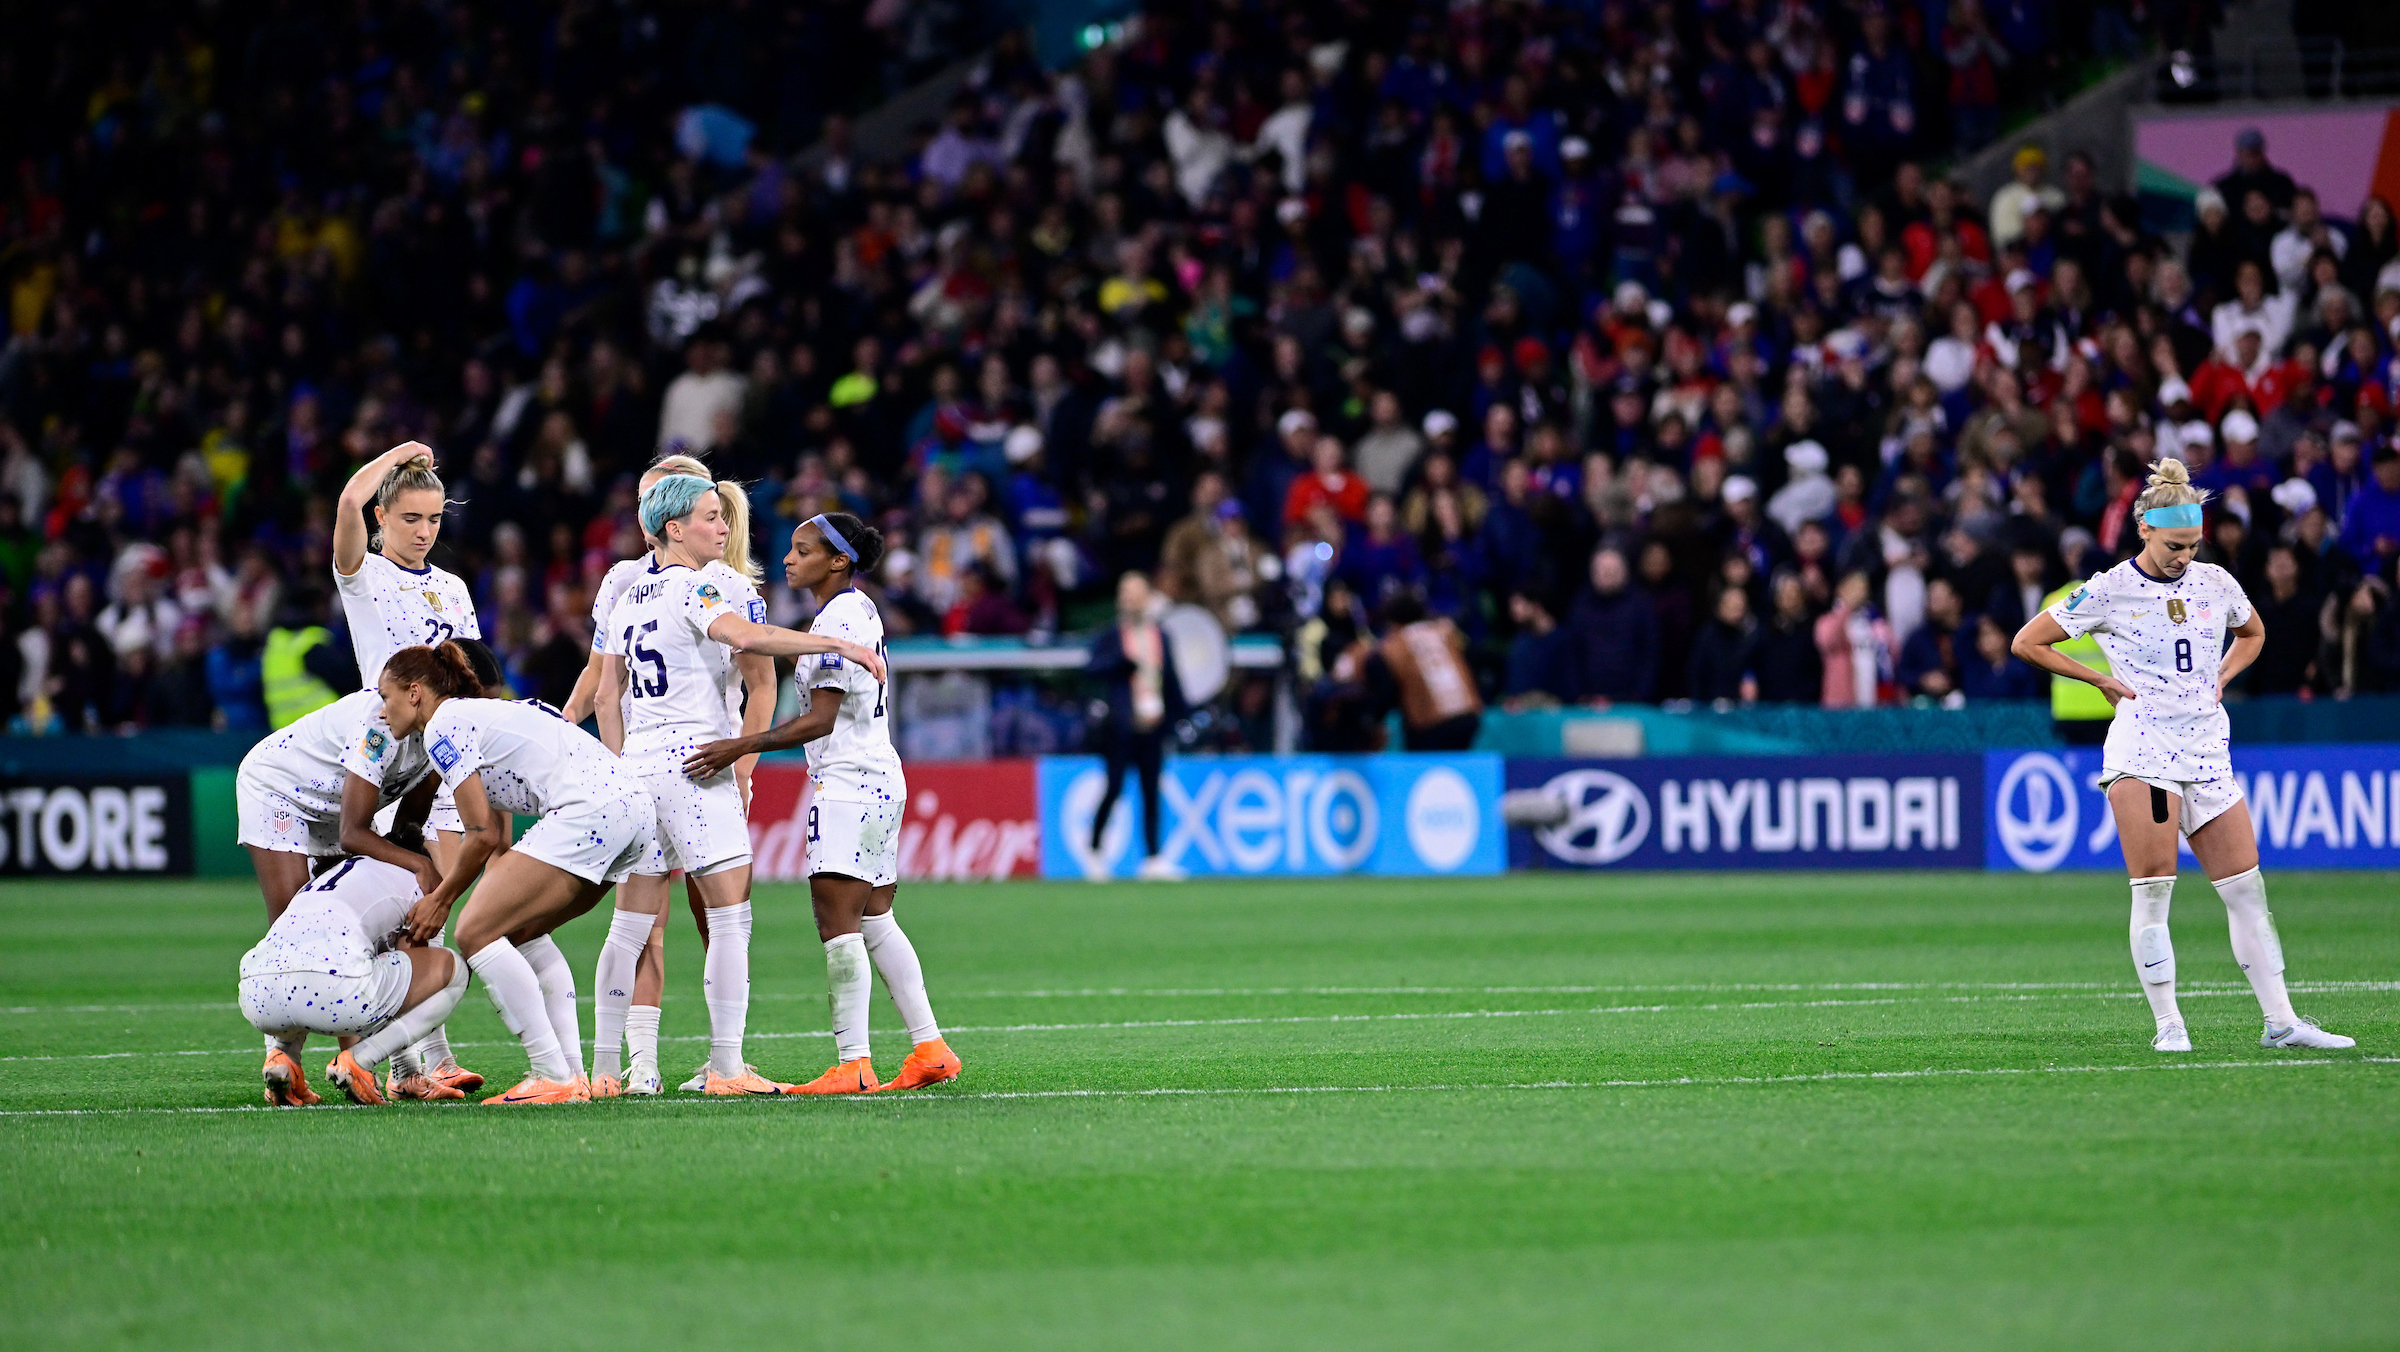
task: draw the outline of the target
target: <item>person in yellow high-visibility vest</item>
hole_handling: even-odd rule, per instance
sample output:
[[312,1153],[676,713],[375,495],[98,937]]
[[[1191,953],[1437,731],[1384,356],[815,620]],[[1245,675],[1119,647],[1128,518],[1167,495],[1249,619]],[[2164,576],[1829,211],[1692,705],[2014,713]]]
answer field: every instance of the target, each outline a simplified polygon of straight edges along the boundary
[[325,627],[313,625],[297,628],[279,626],[268,631],[261,660],[261,673],[270,728],[279,730],[336,701],[341,695],[309,666],[307,659],[310,650],[326,643],[330,636]]
[[[2055,727],[2062,740],[2077,745],[2098,745],[2105,741],[2113,709],[2106,695],[2095,685],[2055,674],[2052,679],[2051,704]],[[2087,634],[2058,643],[2057,651],[2103,675],[2111,669],[2096,637]],[[2074,580],[2046,595],[2041,603],[2045,612],[2085,583]]]

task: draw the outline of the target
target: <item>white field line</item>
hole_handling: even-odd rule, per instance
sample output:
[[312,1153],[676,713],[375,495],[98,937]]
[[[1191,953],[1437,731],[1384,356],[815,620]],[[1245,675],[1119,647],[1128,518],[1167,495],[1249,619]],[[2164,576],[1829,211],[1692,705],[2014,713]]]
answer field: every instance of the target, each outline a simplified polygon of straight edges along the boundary
[[[1122,988],[998,990],[943,992],[943,999],[1169,998],[1233,998],[1366,995],[1393,996],[1537,994],[1598,994],[1978,990],[1983,991],[2114,991],[2122,984],[2107,982],[1858,982],[1854,983],[1772,983],[1459,986],[1216,988]],[[0,1016],[120,1013],[235,1009],[234,1001],[137,1004],[0,1007]],[[2381,992],[2400,991],[2400,981],[2301,981],[2288,984],[2294,993]],[[2221,990],[2246,991],[2247,985],[2221,982],[2180,983],[2179,993],[2215,993]],[[823,996],[805,992],[753,992],[751,1001],[822,1000]],[[587,994],[579,1002],[592,1003]]]
[[[1913,1070],[1825,1072],[1770,1076],[1732,1076],[1472,1084],[1186,1088],[1167,1087],[1129,1090],[1060,1090],[829,1096],[834,1101],[874,1104],[1069,1099],[1224,1098],[1237,1097],[1375,1094],[1494,1093],[1512,1091],[1571,1091],[1792,1085],[1854,1081],[1899,1081],[1981,1077],[2019,1077],[2055,1075],[2298,1069],[2347,1065],[2400,1065],[2400,1057],[2327,1058],[2207,1062],[2170,1062],[2013,1068],[1926,1068]],[[211,1115],[285,1112],[263,1105],[239,1106],[0,1110],[0,1118],[141,1115]],[[644,1110],[666,1107],[713,1107],[725,1101],[683,1096],[663,1099]],[[328,1103],[313,1111],[355,1108],[359,1105]],[[770,1102],[789,1103],[798,1099],[781,1097]]]
[[[2076,990],[2055,992],[1688,1004],[1628,1004],[1577,1009],[1481,1010],[1410,1013],[1346,1014],[947,1026],[945,1034],[998,1034],[1416,1021],[1580,1017],[1631,1014],[1877,1007],[1917,1004],[2015,1003],[2083,999],[2126,1000],[2141,998],[2137,992]],[[86,1061],[163,1056],[257,1055],[261,1049],[256,1045],[237,1048],[71,1054],[0,1056],[0,1063]],[[831,1030],[813,1029],[782,1032],[748,1032],[749,1040],[827,1039]],[[2179,988],[2180,995],[2198,998],[2251,996],[2246,987]],[[455,1048],[506,1048],[518,1043],[496,1042],[453,1042]],[[705,1034],[661,1038],[668,1043],[708,1041]],[[2305,984],[2291,987],[2297,993],[2311,993]]]

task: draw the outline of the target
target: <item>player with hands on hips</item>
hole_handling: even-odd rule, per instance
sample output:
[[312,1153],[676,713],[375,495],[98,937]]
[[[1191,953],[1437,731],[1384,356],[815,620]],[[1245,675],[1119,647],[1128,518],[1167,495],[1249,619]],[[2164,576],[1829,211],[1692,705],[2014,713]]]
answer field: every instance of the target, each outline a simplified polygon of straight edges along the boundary
[[[798,1094],[840,1094],[921,1087],[957,1078],[962,1064],[947,1046],[931,1011],[919,958],[892,912],[897,883],[898,841],[906,790],[901,763],[890,739],[889,696],[881,666],[830,653],[796,674],[810,701],[807,711],[761,735],[711,742],[685,761],[686,774],[705,780],[743,756],[806,744],[810,778],[806,863],[819,933],[825,947],[836,1064],[815,1080],[787,1091]],[[881,534],[848,513],[820,514],[795,528],[785,561],[787,585],[809,591],[819,603],[811,632],[883,650],[883,626],[875,605],[854,583],[882,558]],[[869,962],[883,980],[912,1040],[912,1050],[890,1084],[879,1083],[870,1056],[867,1009],[872,983]]]
[[[735,775],[725,768],[707,777],[686,777],[684,759],[703,744],[736,734],[733,712],[738,656],[811,658],[830,654],[882,671],[874,650],[844,638],[805,634],[763,623],[764,604],[746,582],[708,568],[722,557],[730,527],[721,488],[706,477],[673,473],[656,480],[640,497],[641,524],[660,549],[643,574],[624,590],[605,621],[609,638],[596,705],[603,742],[618,750],[654,803],[661,852],[624,882],[596,975],[596,1052],[611,1053],[627,1015],[636,963],[669,896],[669,873],[682,868],[702,892],[709,941],[704,962],[704,996],[710,1015],[710,1063],[702,1086],[709,1095],[777,1095],[785,1088],[748,1070],[742,1052],[748,997],[751,851],[744,798]],[[633,1092],[658,1092],[655,1064],[637,1070]],[[624,1088],[606,1066],[594,1085],[595,1096],[612,1096]],[[749,709],[761,728],[773,709],[771,699],[752,699]]]
[[[2011,645],[2016,656],[2048,672],[2094,684],[2115,708],[2102,756],[2102,779],[2131,881],[2130,943],[2139,979],[2155,1016],[2154,1049],[2173,1053],[2192,1049],[2175,994],[2176,962],[2167,924],[2180,835],[2193,851],[2227,908],[2232,948],[2265,1016],[2263,1046],[2338,1050],[2355,1045],[2353,1039],[2327,1032],[2293,1011],[2284,979],[2284,956],[2266,898],[2254,828],[2230,761],[2224,691],[2264,647],[2264,627],[2237,581],[2223,568],[2196,561],[2208,493],[2192,486],[2184,463],[2160,459],[2135,505],[2141,550],[2028,621]],[[2108,659],[2112,674],[2098,673],[2056,651],[2055,643],[2094,634]]]

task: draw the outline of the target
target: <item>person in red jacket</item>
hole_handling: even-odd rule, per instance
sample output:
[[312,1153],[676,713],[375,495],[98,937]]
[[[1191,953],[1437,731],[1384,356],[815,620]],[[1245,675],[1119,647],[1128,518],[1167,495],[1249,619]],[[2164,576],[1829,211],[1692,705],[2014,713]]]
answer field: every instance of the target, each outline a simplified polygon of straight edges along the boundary
[[1312,451],[1312,471],[1294,480],[1286,498],[1282,517],[1287,527],[1303,522],[1318,504],[1330,504],[1347,524],[1363,522],[1369,491],[1365,480],[1348,469],[1345,449],[1338,438],[1320,433]]

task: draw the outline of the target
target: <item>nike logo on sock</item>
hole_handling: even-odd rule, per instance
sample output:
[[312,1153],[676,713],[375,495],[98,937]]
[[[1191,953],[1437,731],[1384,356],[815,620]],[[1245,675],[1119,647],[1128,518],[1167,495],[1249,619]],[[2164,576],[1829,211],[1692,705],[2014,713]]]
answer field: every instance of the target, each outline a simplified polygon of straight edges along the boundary
[[2154,967],[2162,964],[2165,960],[2161,959],[2148,962],[2142,964],[2145,968]]

